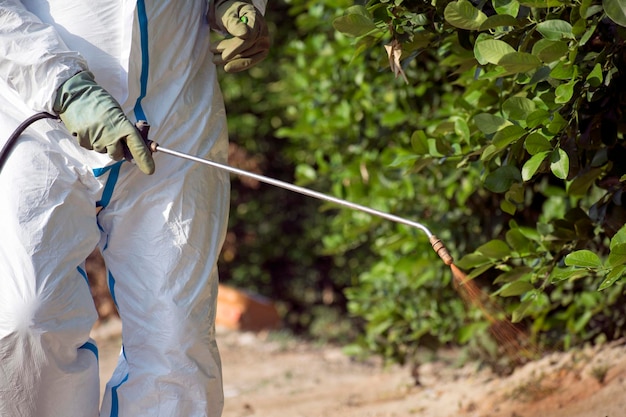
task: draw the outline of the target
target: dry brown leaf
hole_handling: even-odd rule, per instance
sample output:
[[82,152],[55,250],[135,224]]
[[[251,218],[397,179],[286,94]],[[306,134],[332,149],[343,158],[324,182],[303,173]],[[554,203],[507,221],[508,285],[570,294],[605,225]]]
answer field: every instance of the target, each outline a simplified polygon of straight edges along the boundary
[[389,64],[391,69],[395,76],[401,75],[404,80],[406,84],[408,84],[408,80],[405,73],[402,68],[400,60],[402,53],[402,48],[401,43],[394,39],[390,44],[384,46],[389,58]]

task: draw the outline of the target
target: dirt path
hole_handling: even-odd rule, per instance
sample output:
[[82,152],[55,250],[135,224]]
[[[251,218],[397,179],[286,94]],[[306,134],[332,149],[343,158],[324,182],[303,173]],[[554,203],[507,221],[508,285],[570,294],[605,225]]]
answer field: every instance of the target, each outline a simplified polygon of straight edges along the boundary
[[[217,335],[222,355],[226,403],[223,417],[431,417],[623,417],[626,413],[626,347],[624,342],[562,354],[554,354],[520,368],[509,377],[499,378],[486,369],[479,370],[476,364],[469,364],[461,368],[454,368],[441,362],[422,365],[419,370],[422,386],[416,386],[407,368],[395,367],[384,369],[374,360],[367,363],[357,363],[344,356],[339,348],[315,346],[280,337],[220,330]],[[99,345],[102,381],[106,381],[112,372],[119,350],[119,323],[111,322],[93,332]]]

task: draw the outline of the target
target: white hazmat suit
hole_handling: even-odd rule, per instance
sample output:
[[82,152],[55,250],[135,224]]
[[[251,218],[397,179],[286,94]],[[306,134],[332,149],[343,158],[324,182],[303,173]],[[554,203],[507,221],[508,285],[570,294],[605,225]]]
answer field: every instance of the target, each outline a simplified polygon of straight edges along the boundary
[[[224,236],[229,204],[229,176],[224,172],[166,155],[154,154],[156,172],[150,176],[142,174],[133,164],[83,149],[58,120],[37,121],[23,134],[0,172],[0,417],[135,417],[139,416],[192,417],[221,415],[223,400],[220,361],[214,335],[214,321],[217,285],[217,259]],[[166,147],[225,163],[227,156],[227,129],[224,107],[210,50],[206,0],[135,1],[111,0],[0,0],[0,145],[23,120],[38,110],[51,112],[56,92],[63,82],[80,71],[90,70],[97,82],[115,98],[132,121],[146,120],[151,124],[150,138]],[[84,271],[84,260],[98,244],[107,264],[109,285],[123,322],[123,350],[99,411],[98,350],[88,333],[97,317]]]

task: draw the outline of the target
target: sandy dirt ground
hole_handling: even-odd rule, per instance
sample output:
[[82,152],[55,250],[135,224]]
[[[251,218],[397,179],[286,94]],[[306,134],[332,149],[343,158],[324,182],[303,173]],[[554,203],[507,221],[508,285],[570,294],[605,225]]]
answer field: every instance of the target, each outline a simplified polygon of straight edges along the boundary
[[[218,337],[223,363],[225,402],[224,417],[431,417],[619,417],[626,416],[626,340],[565,353],[547,355],[518,369],[510,376],[500,377],[472,362],[459,368],[444,360],[424,364],[419,367],[420,386],[416,386],[409,368],[396,366],[384,368],[378,361],[357,362],[345,356],[339,348],[305,343],[278,335],[245,333],[219,329]],[[92,333],[99,345],[102,388],[113,371],[120,348],[120,323],[112,320],[94,329]]]

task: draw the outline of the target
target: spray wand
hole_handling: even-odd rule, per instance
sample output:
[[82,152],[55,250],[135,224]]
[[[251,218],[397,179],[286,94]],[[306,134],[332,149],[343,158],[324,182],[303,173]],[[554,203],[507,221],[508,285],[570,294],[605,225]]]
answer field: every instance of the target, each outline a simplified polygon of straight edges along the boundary
[[419,229],[426,234],[434,250],[447,266],[453,264],[453,259],[442,241],[430,231],[427,227],[420,223],[375,209],[335,197],[303,187],[255,173],[232,167],[231,166],[166,148],[153,141],[148,139],[148,135],[149,125],[144,121],[140,121],[135,125],[142,135],[148,147],[153,153],[160,152],[213,167],[241,176],[246,177],[287,190],[362,212],[395,222]]

